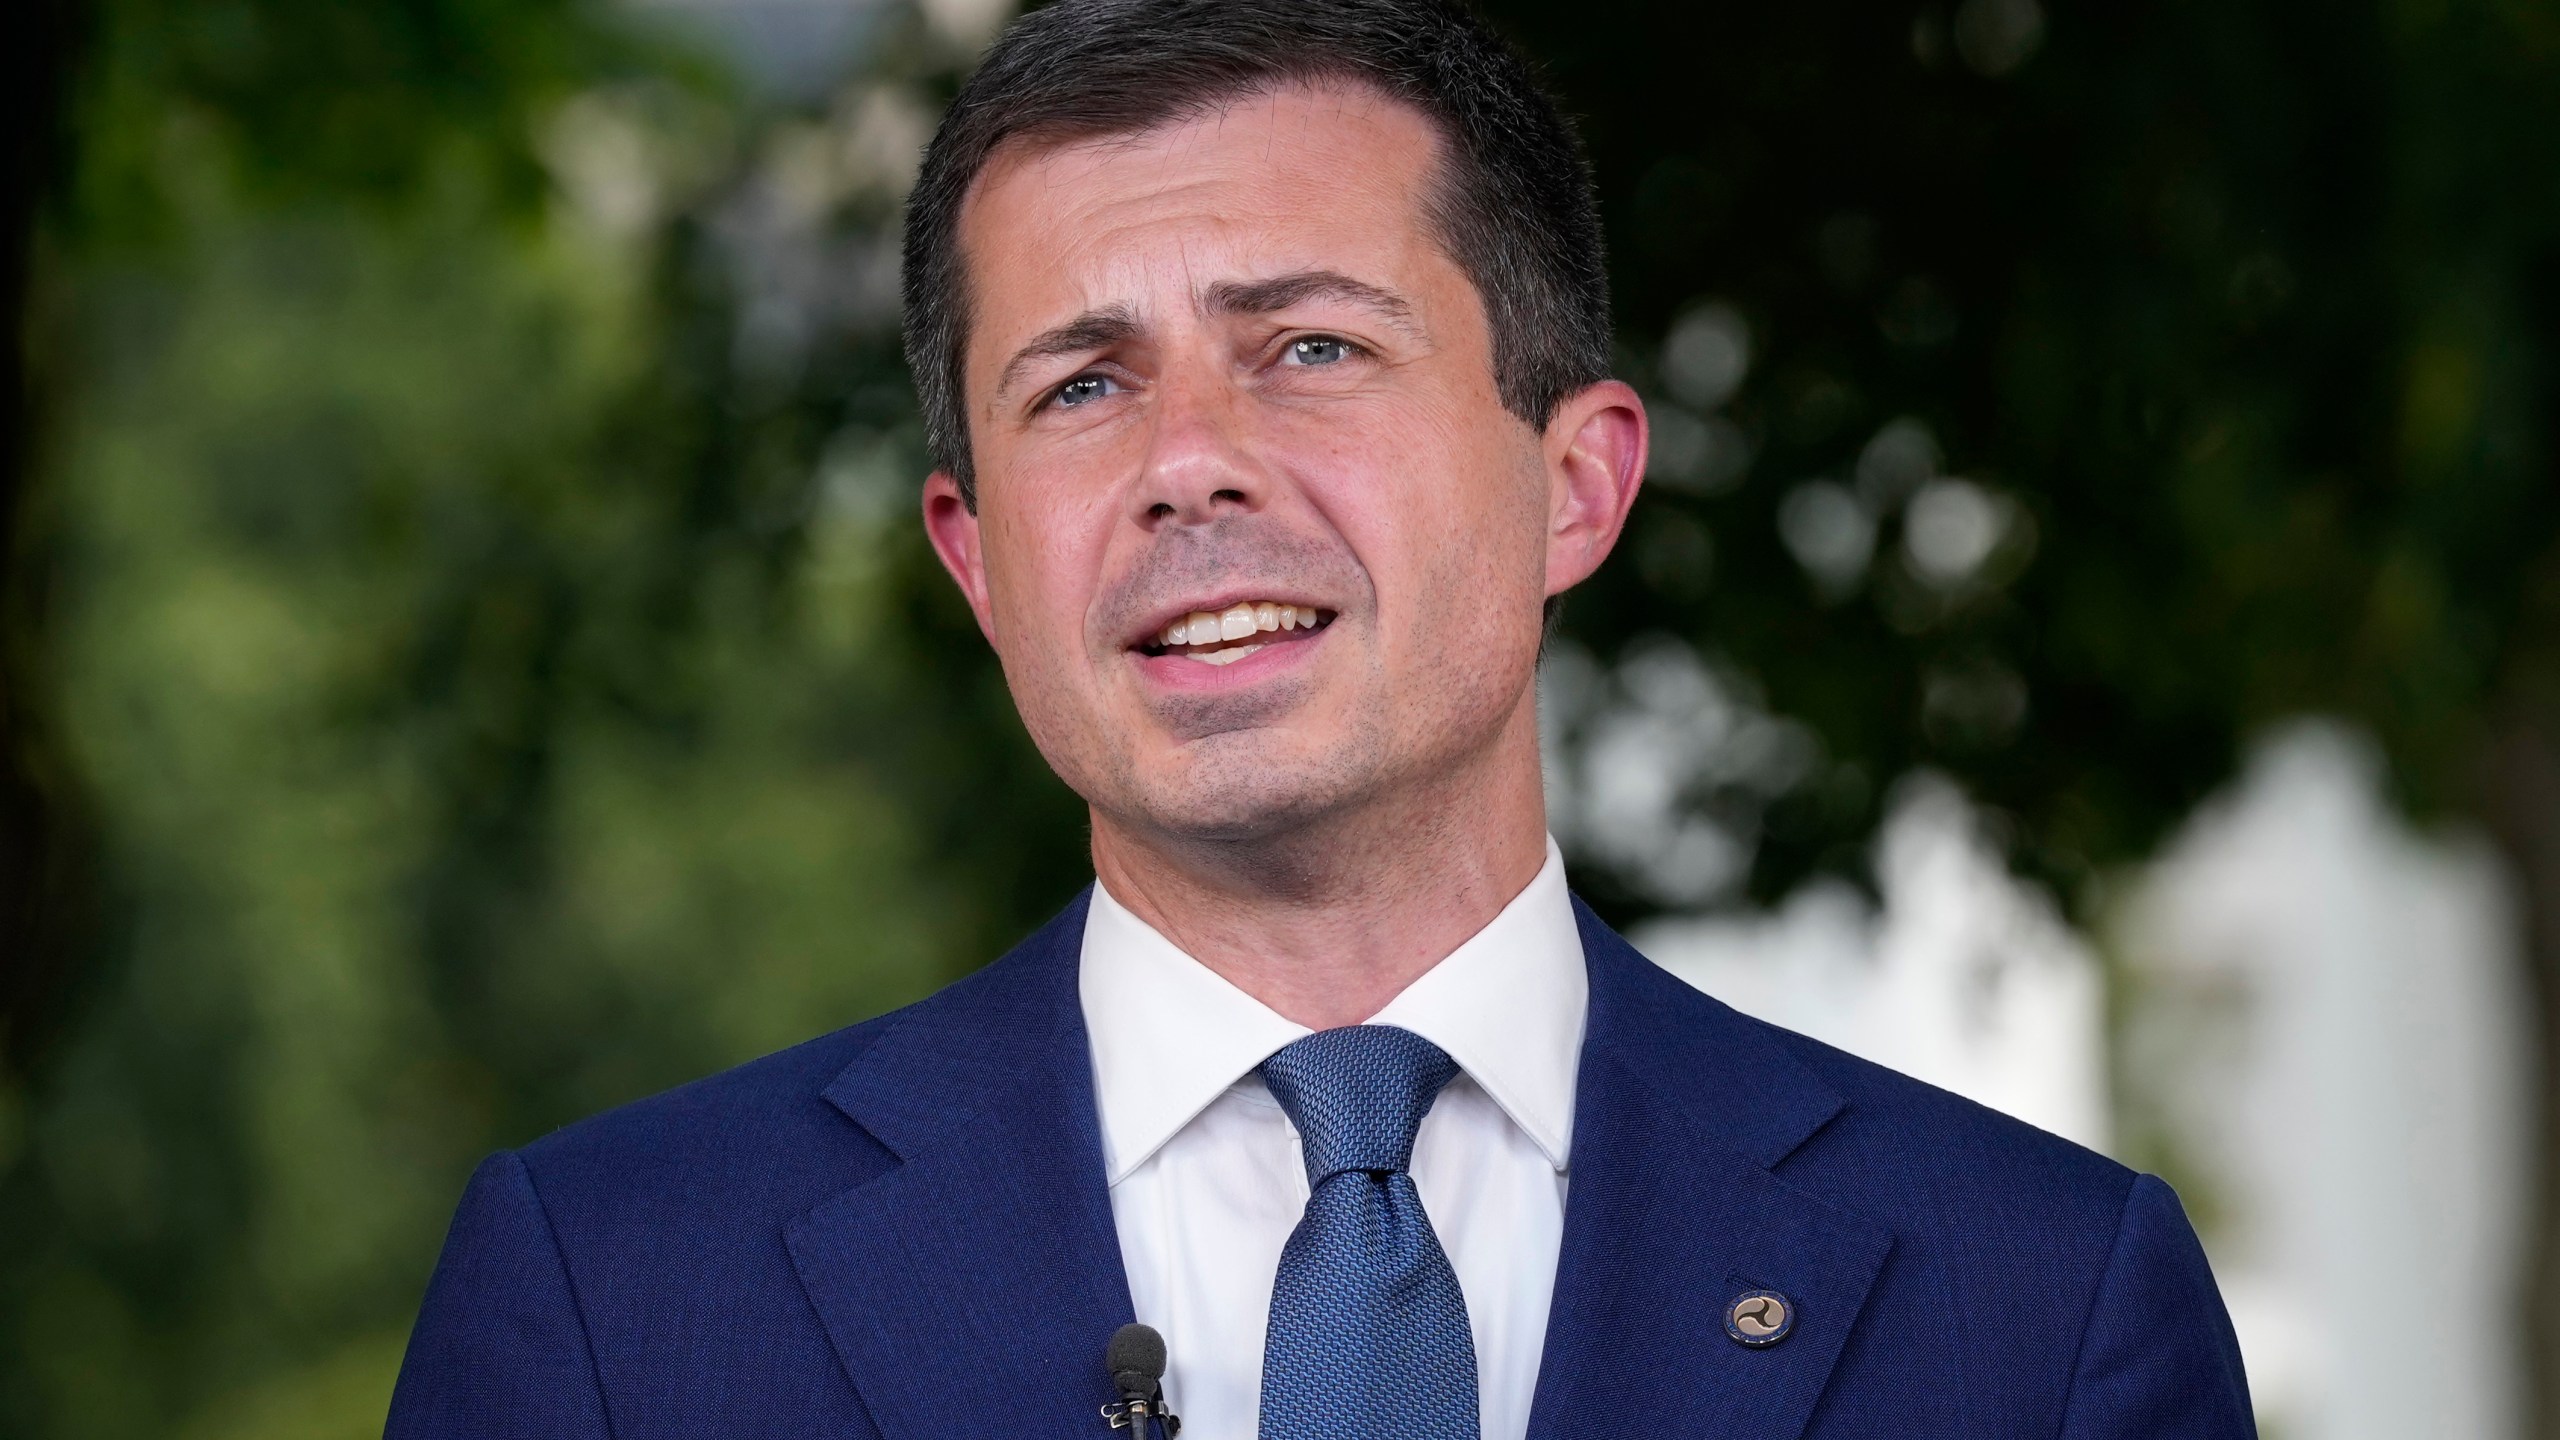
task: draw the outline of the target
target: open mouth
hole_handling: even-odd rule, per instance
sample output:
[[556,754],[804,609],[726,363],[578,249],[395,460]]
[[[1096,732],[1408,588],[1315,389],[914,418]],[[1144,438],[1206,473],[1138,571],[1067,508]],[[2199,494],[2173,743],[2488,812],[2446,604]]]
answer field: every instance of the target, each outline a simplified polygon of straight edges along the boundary
[[1142,654],[1153,656],[1181,656],[1212,665],[1230,665],[1272,644],[1303,640],[1332,622],[1335,613],[1301,605],[1266,602],[1242,602],[1216,612],[1196,611],[1173,620],[1149,642],[1137,647]]

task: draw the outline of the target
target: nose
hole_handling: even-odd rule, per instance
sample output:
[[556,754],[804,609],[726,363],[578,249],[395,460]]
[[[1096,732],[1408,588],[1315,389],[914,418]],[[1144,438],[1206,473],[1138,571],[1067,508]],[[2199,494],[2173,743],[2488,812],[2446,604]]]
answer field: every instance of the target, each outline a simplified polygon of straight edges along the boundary
[[1253,453],[1242,398],[1220,377],[1194,375],[1166,378],[1159,384],[1150,413],[1151,429],[1135,498],[1140,523],[1151,529],[1166,525],[1196,525],[1261,509],[1269,494],[1268,475]]

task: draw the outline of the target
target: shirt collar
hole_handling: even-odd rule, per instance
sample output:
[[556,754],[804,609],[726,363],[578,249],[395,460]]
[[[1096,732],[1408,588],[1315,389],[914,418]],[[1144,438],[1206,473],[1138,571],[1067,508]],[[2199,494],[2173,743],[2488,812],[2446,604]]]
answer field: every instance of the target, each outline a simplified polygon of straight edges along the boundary
[[[1180,950],[1096,884],[1088,911],[1080,960],[1080,998],[1092,1049],[1107,1178],[1116,1186],[1227,1089],[1282,1047],[1307,1033]],[[1559,852],[1551,837],[1539,874],[1490,923],[1404,990],[1371,1020],[1412,1030],[1445,1050],[1562,1173],[1569,1155],[1575,1080],[1588,1004],[1588,975]]]

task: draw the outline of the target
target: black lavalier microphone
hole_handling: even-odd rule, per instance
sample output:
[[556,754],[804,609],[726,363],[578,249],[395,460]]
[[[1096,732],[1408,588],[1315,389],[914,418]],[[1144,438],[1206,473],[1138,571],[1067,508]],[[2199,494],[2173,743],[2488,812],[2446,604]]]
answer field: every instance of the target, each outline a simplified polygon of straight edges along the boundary
[[1148,1417],[1156,1418],[1166,1440],[1170,1440],[1179,1432],[1179,1420],[1163,1407],[1161,1382],[1169,1361],[1165,1340],[1156,1330],[1139,1322],[1119,1327],[1106,1348],[1105,1367],[1123,1400],[1102,1410],[1112,1429],[1131,1428],[1139,1440],[1146,1440]]

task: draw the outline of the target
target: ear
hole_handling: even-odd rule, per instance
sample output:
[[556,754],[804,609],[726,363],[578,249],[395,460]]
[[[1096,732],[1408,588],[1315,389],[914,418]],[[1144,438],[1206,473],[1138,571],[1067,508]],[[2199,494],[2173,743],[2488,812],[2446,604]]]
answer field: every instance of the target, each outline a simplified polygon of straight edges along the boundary
[[984,636],[993,646],[995,637],[983,556],[981,519],[964,498],[956,479],[939,469],[928,476],[923,490],[922,505],[925,529],[939,559],[958,586],[971,609]]
[[1543,436],[1549,484],[1549,524],[1545,593],[1554,597],[1593,574],[1614,547],[1641,485],[1647,455],[1648,424],[1641,399],[1630,386],[1608,379],[1576,393],[1560,403]]

